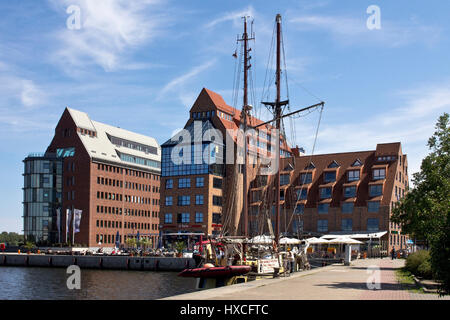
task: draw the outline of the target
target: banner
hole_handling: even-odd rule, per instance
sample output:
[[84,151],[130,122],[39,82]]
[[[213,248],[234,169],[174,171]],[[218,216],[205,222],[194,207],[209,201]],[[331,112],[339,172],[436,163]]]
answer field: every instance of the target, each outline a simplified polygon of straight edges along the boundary
[[61,210],[62,209],[58,208],[56,210],[56,220],[58,235],[58,242],[61,242],[61,232],[60,234],[61,226]]
[[68,209],[70,208],[66,209],[66,242],[68,241],[68,237],[70,225],[71,219],[72,214],[70,209]]
[[82,213],[82,210],[76,209],[74,209],[74,233],[76,233],[80,232],[80,225]]

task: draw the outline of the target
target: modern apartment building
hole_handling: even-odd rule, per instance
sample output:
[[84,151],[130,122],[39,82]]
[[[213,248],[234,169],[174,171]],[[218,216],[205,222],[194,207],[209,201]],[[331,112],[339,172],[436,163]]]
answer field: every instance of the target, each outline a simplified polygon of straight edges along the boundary
[[[128,237],[136,237],[139,232],[140,238],[147,238],[156,246],[158,238],[159,212],[159,194],[161,167],[161,149],[156,139],[91,120],[87,113],[66,108],[56,127],[54,136],[45,153],[39,154],[30,154],[24,161],[24,233],[27,238],[40,242],[59,243],[74,243],[92,247],[105,246],[115,246],[117,233],[120,244],[124,244]],[[73,232],[73,213],[75,209],[82,210],[79,232]],[[71,221],[66,221],[66,217],[71,217]],[[66,215],[68,209],[72,216]]]
[[[162,145],[161,215],[160,215],[162,234],[194,233],[206,235],[216,235],[223,231],[224,224],[231,226],[230,234],[240,228],[240,220],[243,204],[243,182],[242,165],[236,165],[227,161],[226,154],[231,148],[237,155],[242,156],[241,152],[235,147],[239,144],[239,139],[230,132],[235,132],[241,127],[241,111],[227,105],[220,95],[204,87],[189,112],[189,118],[184,128],[184,133],[177,134]],[[254,138],[249,139],[248,147],[250,154],[264,150],[269,156],[274,149],[272,141],[273,127],[268,125],[260,128]],[[291,151],[282,137],[279,152],[284,156],[291,156]],[[248,122],[253,126],[263,122],[253,117]],[[248,185],[256,171],[248,170]],[[191,154],[181,162],[174,159],[181,155]],[[213,132],[220,131],[220,137],[216,137]],[[236,219],[236,212],[240,213]],[[256,166],[251,165],[252,170]]]
[[[369,234],[377,233],[385,249],[391,250],[393,246],[397,249],[406,248],[407,235],[402,234],[400,227],[390,221],[391,212],[397,201],[405,195],[409,187],[407,155],[402,153],[401,143],[377,144],[376,150],[315,155],[299,155],[296,148],[292,149],[294,157],[283,159],[281,166],[280,213],[281,219],[280,230],[288,234],[297,235],[320,236],[326,234]],[[259,176],[251,183],[250,194],[250,228],[254,234],[266,230],[267,217],[274,219],[274,188],[270,178],[266,176]]]

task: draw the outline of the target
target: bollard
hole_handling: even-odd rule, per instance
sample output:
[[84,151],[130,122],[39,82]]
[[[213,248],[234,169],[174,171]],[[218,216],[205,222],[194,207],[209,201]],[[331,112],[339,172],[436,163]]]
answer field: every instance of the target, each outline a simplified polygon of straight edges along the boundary
[[99,261],[99,266],[101,270],[103,266],[103,258],[100,258]]
[[155,265],[155,269],[156,271],[159,270],[159,260],[156,260]]
[[52,264],[52,257],[49,257],[48,260],[48,264],[51,268]]

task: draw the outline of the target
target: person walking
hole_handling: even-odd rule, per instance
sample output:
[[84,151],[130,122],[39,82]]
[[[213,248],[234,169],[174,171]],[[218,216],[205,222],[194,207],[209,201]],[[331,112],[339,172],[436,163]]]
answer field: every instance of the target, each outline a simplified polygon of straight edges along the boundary
[[392,256],[392,260],[396,259],[395,258],[396,252],[395,253],[395,249],[394,246],[391,252]]

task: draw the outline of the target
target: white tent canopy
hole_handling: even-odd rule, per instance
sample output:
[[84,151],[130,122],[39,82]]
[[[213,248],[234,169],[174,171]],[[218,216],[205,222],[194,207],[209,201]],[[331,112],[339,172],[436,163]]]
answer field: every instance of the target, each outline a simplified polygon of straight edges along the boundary
[[321,238],[317,238],[314,237],[310,238],[304,240],[309,244],[325,244],[329,243],[329,241],[325,239]]
[[298,239],[293,238],[289,238],[285,237],[286,238],[281,238],[279,242],[281,243],[279,244],[300,244],[302,241]]
[[339,237],[328,241],[329,244],[362,244],[363,242],[347,237]]
[[385,235],[388,231],[381,231],[383,232],[369,233],[358,233],[338,234],[330,234],[322,236],[321,239],[333,239],[341,237],[347,237],[353,239],[378,239]]
[[265,235],[259,235],[261,236],[257,236],[247,241],[247,243],[256,244],[272,244],[273,242],[273,237]]

